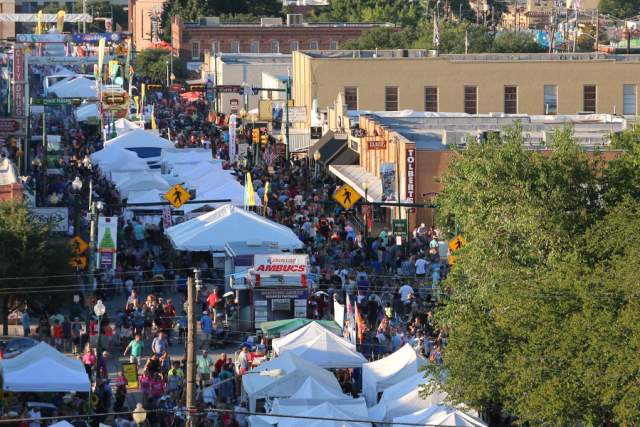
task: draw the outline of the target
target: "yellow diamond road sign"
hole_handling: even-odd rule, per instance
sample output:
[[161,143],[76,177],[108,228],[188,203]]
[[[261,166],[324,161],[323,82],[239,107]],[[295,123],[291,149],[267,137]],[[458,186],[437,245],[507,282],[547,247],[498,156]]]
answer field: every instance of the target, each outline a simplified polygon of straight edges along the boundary
[[346,184],[342,185],[335,193],[333,197],[339,204],[347,210],[351,208],[361,197],[353,188]]
[[459,235],[449,241],[448,246],[449,250],[452,252],[457,250],[463,247],[466,243],[466,241]]
[[180,184],[175,184],[163,197],[170,202],[176,209],[180,208],[183,204],[190,200],[191,196]]
[[74,238],[70,240],[69,244],[71,247],[72,252],[76,255],[80,255],[86,251],[89,247],[89,245],[79,236],[75,236]]

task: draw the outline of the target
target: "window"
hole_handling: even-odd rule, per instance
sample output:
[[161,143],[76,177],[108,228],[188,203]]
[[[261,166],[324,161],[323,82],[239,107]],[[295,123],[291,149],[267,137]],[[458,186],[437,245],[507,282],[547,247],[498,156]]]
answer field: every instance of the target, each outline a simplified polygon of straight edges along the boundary
[[557,86],[553,85],[544,85],[544,114],[549,115],[553,115],[557,114],[557,109],[558,97]]
[[596,99],[597,94],[597,90],[595,85],[583,85],[583,111],[585,112],[596,113],[597,97]]
[[211,52],[214,56],[216,53],[220,53],[220,42],[216,40],[211,42]]
[[191,58],[194,59],[200,59],[200,45],[198,41],[193,41],[191,47]]
[[477,86],[464,86],[464,112],[468,114],[477,114]]
[[385,111],[398,111],[398,87],[391,87],[387,86],[385,89]]
[[338,49],[338,45],[337,41],[333,40],[331,40],[329,44],[330,51],[331,50],[336,50]]
[[271,46],[270,44],[271,53],[279,53],[279,43],[277,40],[273,40],[272,42],[271,40]]
[[318,50],[318,41],[314,40],[311,40],[309,43],[309,49],[312,50]]
[[623,87],[623,115],[636,115],[636,104],[637,90],[636,85],[629,84],[625,84]]
[[504,86],[504,112],[507,114],[517,114],[517,86]]
[[230,42],[230,53],[240,53],[240,42],[236,40]]
[[438,87],[425,87],[424,89],[425,103],[424,110],[428,112],[438,112]]
[[290,42],[290,51],[293,52],[299,50],[299,42],[296,40],[294,40]]
[[345,87],[344,90],[345,96],[345,100],[348,110],[357,110],[358,108],[358,91],[357,87]]
[[251,41],[250,46],[250,53],[259,53],[259,48],[260,44],[259,41]]

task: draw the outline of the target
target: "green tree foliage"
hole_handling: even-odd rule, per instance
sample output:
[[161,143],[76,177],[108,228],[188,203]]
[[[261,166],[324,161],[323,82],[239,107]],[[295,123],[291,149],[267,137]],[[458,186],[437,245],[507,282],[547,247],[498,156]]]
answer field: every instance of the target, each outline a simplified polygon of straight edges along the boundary
[[[468,243],[459,253],[457,262],[445,284],[452,291],[447,305],[438,314],[439,321],[448,327],[449,338],[444,360],[446,379],[441,386],[455,402],[464,402],[493,415],[503,411],[518,417],[519,423],[533,425],[600,425],[609,419],[630,426],[640,420],[640,393],[637,386],[640,316],[637,298],[640,286],[635,273],[640,267],[640,203],[626,194],[639,188],[640,179],[632,187],[619,176],[612,177],[617,162],[602,163],[599,153],[587,154],[574,142],[570,129],[555,133],[546,153],[526,149],[520,128],[516,127],[483,143],[470,142],[464,150],[455,153],[447,173],[442,178],[444,188],[438,198],[440,216],[460,226]],[[624,153],[620,158],[628,162],[640,158],[637,153]],[[607,201],[602,197],[615,189],[620,196]]]
[[522,32],[505,32],[496,36],[493,41],[492,50],[493,52],[502,53],[511,53],[520,52],[524,53],[541,52],[545,50],[534,41],[530,35]]
[[408,31],[398,31],[392,28],[374,28],[363,33],[361,37],[343,44],[342,49],[353,50],[363,50],[380,48],[391,49],[395,49],[406,48],[408,41],[407,39]]
[[[53,292],[49,294],[41,291],[48,285],[55,284],[59,286],[64,285],[60,279],[47,279],[47,276],[65,274],[69,273],[68,263],[70,256],[69,250],[66,246],[67,239],[58,239],[51,233],[49,225],[40,225],[31,220],[28,210],[24,205],[6,202],[1,202],[0,207],[0,262],[0,297],[3,309],[2,313],[3,335],[8,335],[8,317],[10,304],[18,299],[43,303],[47,303],[47,298],[59,298],[62,294]],[[74,278],[66,285],[73,286],[76,282]],[[37,287],[40,292],[31,290]]]
[[307,18],[311,21],[329,21],[352,22],[387,22],[396,24],[406,27],[414,25],[424,16],[424,9],[419,2],[411,2],[403,0],[336,0],[331,2],[330,7],[317,10]]
[[640,10],[640,0],[600,0],[599,7],[600,12],[606,14],[622,19],[637,16]]
[[[159,82],[163,83],[166,81],[167,63],[170,59],[168,50],[162,49],[146,49],[136,55],[135,62],[135,71],[136,75],[149,78],[154,82]],[[186,77],[187,73],[186,64],[178,57],[174,56],[173,61],[173,72],[178,80]]]

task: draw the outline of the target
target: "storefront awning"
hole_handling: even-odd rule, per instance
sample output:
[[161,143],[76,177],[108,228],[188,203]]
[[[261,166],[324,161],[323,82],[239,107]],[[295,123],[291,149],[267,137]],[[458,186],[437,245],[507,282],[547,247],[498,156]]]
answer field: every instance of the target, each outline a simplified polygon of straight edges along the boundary
[[330,164],[340,164],[351,165],[358,162],[358,154],[347,147],[348,139],[336,139],[333,131],[327,131],[316,143],[309,147],[309,158],[313,158],[316,151],[320,153],[320,163],[326,166]]
[[382,186],[380,178],[369,172],[359,165],[340,165],[336,164],[329,166],[329,171],[344,182],[351,186],[353,189],[363,197],[365,196],[364,184],[366,183],[367,189],[366,195],[369,202],[381,201],[382,195]]

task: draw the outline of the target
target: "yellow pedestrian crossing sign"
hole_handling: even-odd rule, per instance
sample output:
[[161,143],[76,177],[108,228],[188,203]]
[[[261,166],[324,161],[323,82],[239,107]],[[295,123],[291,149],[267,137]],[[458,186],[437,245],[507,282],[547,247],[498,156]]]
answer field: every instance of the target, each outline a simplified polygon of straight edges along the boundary
[[333,197],[343,208],[347,210],[351,208],[361,197],[352,187],[347,184],[345,184],[335,192]]
[[89,245],[81,237],[76,235],[73,239],[70,240],[69,244],[73,253],[78,256],[84,253],[89,247]]
[[166,194],[165,192],[164,198],[170,202],[177,210],[184,204],[191,199],[190,193],[185,190],[180,184],[175,184]]
[[466,243],[466,242],[462,236],[458,235],[448,242],[448,247],[451,252],[452,252],[462,248]]

